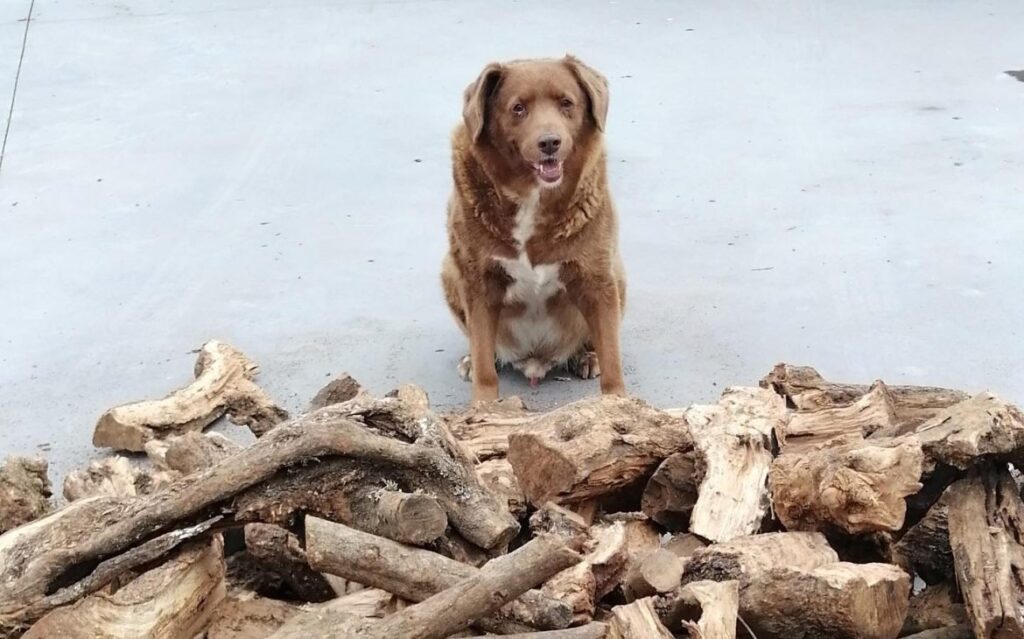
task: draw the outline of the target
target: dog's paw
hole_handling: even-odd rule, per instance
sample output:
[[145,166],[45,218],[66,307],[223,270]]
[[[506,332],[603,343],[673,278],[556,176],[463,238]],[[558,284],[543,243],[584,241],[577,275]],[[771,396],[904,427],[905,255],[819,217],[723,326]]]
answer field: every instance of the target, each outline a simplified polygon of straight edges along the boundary
[[457,366],[457,370],[458,374],[462,380],[467,382],[471,381],[472,373],[472,363],[470,355],[467,354],[461,358]]
[[569,370],[581,379],[593,379],[600,376],[600,367],[598,358],[596,352],[589,350],[582,350],[569,361]]

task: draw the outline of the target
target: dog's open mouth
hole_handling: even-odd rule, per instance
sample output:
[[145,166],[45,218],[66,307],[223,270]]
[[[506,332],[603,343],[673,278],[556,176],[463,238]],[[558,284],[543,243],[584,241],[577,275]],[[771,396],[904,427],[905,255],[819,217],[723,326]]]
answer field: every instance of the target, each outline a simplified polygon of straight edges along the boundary
[[532,167],[540,180],[547,183],[554,183],[559,181],[562,176],[562,161],[553,158],[549,158],[537,163],[533,163]]

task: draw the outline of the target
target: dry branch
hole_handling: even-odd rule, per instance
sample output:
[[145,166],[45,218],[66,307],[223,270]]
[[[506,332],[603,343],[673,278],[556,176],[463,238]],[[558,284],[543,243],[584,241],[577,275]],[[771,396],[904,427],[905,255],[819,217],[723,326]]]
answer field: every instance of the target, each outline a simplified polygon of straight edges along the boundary
[[768,510],[767,480],[772,459],[770,441],[771,433],[779,428],[786,418],[785,405],[781,398],[768,390],[757,388],[734,387],[726,390],[716,405],[690,407],[684,414],[701,460],[703,472],[697,499],[690,517],[689,530],[706,539],[719,542],[756,532],[760,529]]
[[[785,398],[790,405],[801,411],[811,411],[848,405],[856,401],[870,391],[870,386],[861,384],[845,384],[826,381],[814,368],[780,363],[759,382],[762,387],[772,389]],[[960,391],[941,388],[902,385],[886,387],[892,398],[894,412],[901,429],[908,430],[935,416],[941,410],[968,398],[967,394]]]
[[825,530],[834,525],[849,534],[899,530],[903,525],[907,507],[905,498],[921,489],[923,456],[919,442],[911,439],[867,440],[826,448],[805,450],[781,455],[773,462],[770,481],[774,508],[780,521],[788,530]]
[[1024,507],[1014,481],[1005,467],[985,466],[970,476],[955,483],[947,490],[949,536],[955,563],[956,577],[975,636],[980,639],[1024,638],[1024,616],[1022,612],[1024,597]]
[[635,482],[651,472],[665,457],[693,446],[684,423],[635,399],[604,396],[574,403],[541,416],[527,429],[518,430],[509,436],[508,458],[523,491],[531,502],[538,506],[549,500],[559,503],[578,502],[603,495]]
[[[429,551],[410,547],[338,524],[307,516],[305,525],[307,560],[314,569],[387,591],[411,601],[420,601],[478,573],[478,569]],[[571,612],[569,606],[535,591],[529,591],[483,625],[488,628],[511,628],[513,624],[538,628],[563,628],[571,622]]]
[[47,473],[48,463],[43,458],[8,457],[0,471],[0,534],[41,517],[50,511],[51,486]]
[[200,431],[217,419],[232,407],[239,410],[245,408],[256,414],[273,414],[286,419],[286,414],[274,405],[252,380],[258,370],[257,365],[242,353],[225,343],[214,340],[202,345],[195,368],[195,381],[162,399],[144,401],[120,406],[106,411],[100,418],[95,428],[93,442],[95,446],[142,452],[146,442],[192,431]]

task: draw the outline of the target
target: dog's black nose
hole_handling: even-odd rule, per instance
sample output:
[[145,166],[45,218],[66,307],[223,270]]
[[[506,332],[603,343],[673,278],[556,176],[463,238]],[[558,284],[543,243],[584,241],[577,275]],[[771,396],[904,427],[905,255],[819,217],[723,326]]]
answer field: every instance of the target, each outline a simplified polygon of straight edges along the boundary
[[557,135],[551,134],[547,134],[540,137],[538,144],[539,147],[542,152],[547,155],[552,155],[556,153],[560,147],[561,141]]

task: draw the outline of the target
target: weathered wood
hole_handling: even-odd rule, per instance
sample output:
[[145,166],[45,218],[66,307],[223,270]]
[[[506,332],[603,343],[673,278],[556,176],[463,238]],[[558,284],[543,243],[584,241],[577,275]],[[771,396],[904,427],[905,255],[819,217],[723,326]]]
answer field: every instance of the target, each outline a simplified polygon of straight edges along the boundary
[[[781,363],[760,381],[760,387],[771,388],[784,397],[790,405],[799,410],[815,410],[851,404],[870,391],[870,386],[862,384],[845,384],[826,381],[814,368]],[[890,385],[886,386],[892,398],[896,418],[902,429],[909,429],[931,418],[943,409],[968,398],[967,394],[957,390],[920,386]]]
[[148,442],[145,447],[147,455],[156,465],[185,474],[190,474],[207,468],[242,449],[241,445],[218,433],[202,433],[194,431],[182,435]]
[[411,639],[440,639],[467,627],[471,622],[495,611],[556,573],[580,561],[581,557],[555,536],[540,536],[510,554],[494,559],[473,575],[419,603],[408,607],[367,628],[364,632],[366,639],[393,639],[398,636]]
[[742,537],[696,550],[687,562],[682,579],[682,583],[705,580],[726,580],[739,579],[743,585],[758,578],[771,569],[785,567],[807,571],[826,565],[838,562],[838,556],[821,533],[806,532],[779,532]]
[[654,470],[663,459],[672,454],[690,448],[692,444],[685,423],[651,407],[639,400],[609,396],[579,401],[539,417],[529,429],[518,430],[509,436],[508,458],[524,493],[533,504],[538,506],[549,500],[557,503],[578,502],[600,496],[638,481]]
[[841,437],[849,442],[865,438],[876,433],[884,433],[891,436],[897,433],[898,426],[893,399],[885,384],[877,380],[865,394],[849,404],[816,410],[795,412],[776,432],[781,452],[796,452],[820,445]]
[[733,387],[726,390],[716,405],[690,407],[684,415],[702,462],[703,471],[697,499],[690,517],[689,530],[705,539],[720,542],[759,531],[768,511],[769,502],[767,480],[772,461],[770,441],[771,433],[779,428],[786,418],[785,404],[780,397],[768,390],[757,388]]
[[224,414],[230,406],[240,409],[247,407],[284,416],[284,412],[277,408],[252,381],[258,371],[258,366],[241,352],[225,343],[214,340],[202,345],[195,368],[195,381],[160,400],[148,400],[120,406],[108,410],[100,418],[93,433],[93,444],[98,447],[110,447],[115,449],[142,452],[147,441],[203,429]]
[[248,599],[239,599],[230,595],[213,610],[210,624],[206,631],[205,639],[250,639],[268,636],[279,628],[291,617],[301,610],[298,605],[278,600],[259,597]]
[[474,458],[481,461],[507,456],[509,434],[524,428],[533,429],[538,415],[530,412],[520,398],[512,396],[484,404],[475,405],[460,413],[443,416],[454,435]]
[[46,515],[51,509],[50,499],[52,492],[47,472],[48,464],[44,458],[8,457],[0,469],[0,534]]
[[675,553],[663,548],[655,551],[641,562],[639,566],[625,575],[622,585],[627,602],[661,593],[670,592],[679,587],[684,566],[684,562]]
[[554,599],[571,605],[574,622],[581,623],[594,617],[597,602],[617,586],[625,573],[630,556],[630,538],[626,526],[621,522],[592,526],[583,545],[585,554],[582,561],[554,576],[543,585],[542,592]]
[[492,458],[480,463],[476,467],[477,474],[484,485],[508,506],[509,511],[515,518],[521,518],[526,514],[528,504],[510,463],[504,458]]
[[137,496],[150,494],[165,488],[178,478],[179,474],[173,471],[152,471],[133,464],[128,458],[118,455],[91,462],[86,468],[72,471],[64,478],[63,493],[65,499],[70,502],[86,497],[101,495],[116,496]]
[[954,559],[957,580],[975,636],[979,639],[1024,638],[1024,544],[1024,507],[1014,482],[1006,468],[992,465],[979,468],[977,472],[953,484],[947,491],[949,536]]
[[613,639],[674,639],[672,634],[661,622],[656,612],[651,598],[637,600],[628,604],[612,607],[609,632],[609,636]]
[[[688,630],[691,639],[735,639],[739,605],[739,583],[733,579],[728,581],[699,581],[688,584],[680,589],[676,597],[673,615],[681,617],[683,627]],[[696,615],[686,609],[696,609]]]
[[924,457],[919,443],[914,438],[858,441],[849,444],[782,454],[773,463],[769,482],[775,514],[788,530],[827,530],[831,526],[852,534],[899,530],[903,526],[907,508],[905,498],[920,490]]
[[699,550],[704,548],[708,545],[697,536],[687,533],[673,535],[663,541],[662,546],[686,562]]
[[948,519],[948,502],[944,496],[933,505],[922,519],[908,529],[893,547],[893,561],[905,569],[914,573],[928,584],[936,584],[950,579],[954,573],[954,564],[952,550],[949,542]]
[[932,585],[910,598],[908,611],[900,636],[908,635],[934,629],[944,628],[964,624],[968,621],[965,606],[956,594],[952,585],[948,582],[942,584]]
[[24,635],[24,639],[49,639],[55,637],[89,637],[175,639],[194,636],[205,627],[214,609],[224,596],[224,568],[222,542],[216,537],[211,541],[182,550],[177,556],[142,574],[113,592],[97,592],[69,606],[57,609],[44,616]]
[[910,582],[908,575],[898,568],[888,564],[854,564],[841,562],[827,564],[811,570],[772,568],[749,582],[741,580],[740,614],[758,639],[891,639],[898,635],[907,611]]
[[[518,525],[494,497],[480,486],[472,467],[441,424],[419,411],[407,415],[408,408],[399,398],[373,402],[356,413],[348,405],[331,406],[278,427],[251,446],[194,475],[181,479],[166,490],[145,497],[125,500],[98,498],[76,502],[61,512],[0,537],[0,623],[25,623],[31,604],[61,582],[60,591],[71,586],[58,578],[71,568],[118,555],[162,531],[191,524],[213,511],[232,514],[236,495],[306,460],[344,456],[389,471],[438,498],[454,526],[466,537],[485,548],[503,544],[518,532]],[[72,508],[87,501],[86,507]]]
[[927,630],[911,635],[904,635],[902,639],[972,639],[973,635],[969,624],[962,624],[954,626]]
[[[339,524],[307,516],[305,523],[307,560],[314,569],[332,574],[393,593],[409,601],[420,601],[476,574],[478,569],[426,550],[410,547]],[[568,605],[531,590],[483,624],[488,628],[509,628],[513,623],[538,628],[560,628],[568,626],[573,616]]]
[[310,402],[309,411],[314,411],[330,405],[342,403],[354,399],[361,393],[365,392],[357,380],[347,373],[343,373],[333,379],[318,392]]
[[322,602],[336,597],[336,592],[323,575],[312,569],[308,563],[305,550],[301,546],[299,539],[292,533],[276,525],[259,523],[245,525],[244,532],[246,548],[252,556],[261,560],[272,570],[281,576],[291,591],[300,600],[310,602]]
[[558,630],[545,631],[508,635],[503,635],[501,639],[602,639],[608,636],[609,628],[607,624],[599,622],[593,622],[585,625]]
[[559,535],[564,537],[571,538],[588,533],[589,527],[580,515],[568,509],[551,502],[547,502],[530,516],[529,523],[530,530],[534,535],[544,533]]
[[1024,461],[1024,414],[1015,406],[990,393],[981,393],[969,399],[949,407],[914,430],[926,455],[933,460],[964,470],[984,459],[1015,462],[1019,464]]
[[682,531],[689,529],[691,514],[698,497],[698,489],[704,473],[697,470],[697,454],[693,451],[683,453],[675,453],[666,458],[658,467],[648,482],[642,495],[641,510],[652,519],[672,531]]

